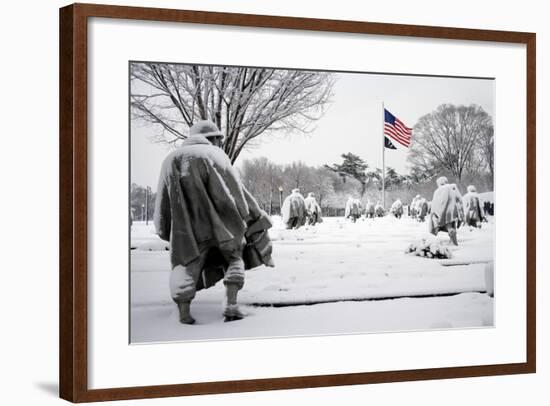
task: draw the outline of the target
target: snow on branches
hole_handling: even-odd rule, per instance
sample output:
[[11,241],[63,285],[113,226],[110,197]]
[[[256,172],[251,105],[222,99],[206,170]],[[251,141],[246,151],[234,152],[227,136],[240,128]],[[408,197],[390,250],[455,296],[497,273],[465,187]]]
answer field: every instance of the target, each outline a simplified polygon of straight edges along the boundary
[[223,148],[233,162],[248,143],[260,135],[275,132],[309,132],[313,130],[312,124],[322,116],[329,102],[335,78],[331,73],[321,72],[275,69],[156,63],[131,63],[131,98],[132,118],[154,126],[158,130],[155,138],[156,142],[172,144],[187,138],[189,127],[198,120],[211,119],[225,135]]

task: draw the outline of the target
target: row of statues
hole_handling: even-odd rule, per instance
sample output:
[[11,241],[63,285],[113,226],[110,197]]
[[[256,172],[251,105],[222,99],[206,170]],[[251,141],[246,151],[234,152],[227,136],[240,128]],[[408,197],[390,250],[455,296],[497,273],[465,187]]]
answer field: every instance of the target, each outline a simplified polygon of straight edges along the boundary
[[287,229],[296,229],[307,224],[312,226],[322,222],[321,207],[317,202],[313,192],[308,193],[308,195],[305,199],[298,188],[297,188],[292,190],[291,194],[285,198],[281,209],[283,221]]
[[[487,204],[487,202],[482,203],[474,185],[468,186],[466,195],[461,195],[456,184],[449,184],[447,177],[440,177],[436,182],[438,186],[434,193],[431,202],[420,195],[416,195],[407,208],[408,214],[411,218],[421,222],[428,221],[428,227],[430,232],[435,235],[440,231],[447,232],[453,244],[458,245],[456,234],[457,229],[463,224],[473,227],[481,227],[482,221],[486,220],[486,214],[489,208],[492,214],[494,203]],[[290,195],[284,200],[282,211],[283,221],[287,229],[296,229],[306,224],[313,225],[322,222],[321,209],[313,193],[309,192],[305,199],[298,189],[294,189]],[[367,202],[363,209],[361,200],[349,195],[345,208],[344,217],[354,223],[364,215],[367,218],[384,217],[386,212],[380,203]],[[405,206],[398,198],[392,204],[389,210],[390,214],[399,219],[404,215]]]
[[[423,222],[428,218],[428,228],[430,233],[437,235],[439,231],[447,232],[451,241],[454,245],[458,245],[457,234],[457,229],[463,224],[473,227],[480,228],[482,222],[486,220],[485,212],[479,196],[474,185],[468,185],[466,194],[462,196],[456,184],[449,183],[447,177],[439,177],[436,182],[438,187],[435,191],[431,203],[418,194],[412,201],[410,207],[411,217]],[[495,203],[491,203],[493,208]]]
[[[350,219],[354,222],[362,216],[363,212],[361,203],[359,199],[358,199],[351,196],[347,199],[344,217]],[[368,218],[382,217],[385,215],[385,211],[383,207],[379,202],[375,204],[369,200],[366,204],[364,211],[365,217]]]
[[[400,199],[394,200],[388,212],[396,218],[402,218],[406,207],[409,217],[424,223],[428,218],[430,230],[433,234],[436,230],[443,231],[449,229],[448,224],[454,222],[457,228],[464,223],[473,227],[480,227],[485,218],[487,213],[493,214],[494,203],[482,202],[473,185],[467,186],[468,193],[462,197],[456,184],[449,184],[446,177],[440,177],[437,181],[438,186],[431,201],[418,194],[412,200],[408,207],[403,204]],[[296,229],[306,224],[313,225],[322,222],[321,208],[316,199],[314,193],[310,192],[305,199],[296,187],[284,201],[282,209],[283,221],[287,229]],[[379,203],[368,201],[363,209],[360,199],[349,196],[345,206],[344,217],[355,223],[364,214],[366,218],[384,217],[386,213],[384,207]],[[451,240],[455,242],[455,233],[451,230],[450,234]]]

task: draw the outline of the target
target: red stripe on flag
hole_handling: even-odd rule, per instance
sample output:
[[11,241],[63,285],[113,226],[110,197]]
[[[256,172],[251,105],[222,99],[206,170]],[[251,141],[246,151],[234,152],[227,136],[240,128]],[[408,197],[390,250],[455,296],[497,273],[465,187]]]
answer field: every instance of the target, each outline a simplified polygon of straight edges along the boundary
[[406,144],[406,146],[409,146],[411,139],[409,138],[407,138],[395,133],[390,130],[389,130],[384,134],[386,134],[392,138],[397,141],[399,141],[403,144]]
[[396,120],[396,124],[395,125],[396,129],[397,129],[405,134],[409,135],[409,137],[412,133],[412,129],[408,128],[404,126]]
[[410,141],[410,136],[406,136],[401,133],[394,128],[394,127],[389,124],[385,124],[384,131],[384,133],[402,144],[406,146],[408,146]]
[[407,141],[399,138],[394,135],[388,133],[386,135],[395,141],[399,143],[404,146],[408,147],[411,144]]
[[401,126],[405,130],[408,132],[412,132],[412,128],[407,127],[403,122],[396,117],[395,120],[395,122]]
[[384,134],[388,136],[397,142],[406,147],[408,147],[410,144],[410,140],[409,140],[402,138],[396,134],[393,130],[385,128]]
[[410,129],[403,128],[403,126],[396,122],[396,123],[394,126],[396,130],[397,131],[402,134],[408,136],[410,136],[412,132],[412,131],[408,130]]
[[386,124],[385,127],[385,131],[405,140],[407,139],[407,137],[398,132],[394,127],[388,124]]

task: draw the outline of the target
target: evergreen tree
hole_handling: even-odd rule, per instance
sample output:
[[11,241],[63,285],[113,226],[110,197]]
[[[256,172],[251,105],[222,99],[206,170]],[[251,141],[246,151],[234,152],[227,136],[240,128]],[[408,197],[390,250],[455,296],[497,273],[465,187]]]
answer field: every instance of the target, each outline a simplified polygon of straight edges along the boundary
[[368,168],[368,164],[364,160],[358,156],[350,152],[341,155],[343,161],[341,164],[325,165],[326,168],[330,170],[339,174],[345,183],[346,177],[350,177],[360,182],[361,186],[361,197],[365,193],[368,179],[366,173],[366,169]]

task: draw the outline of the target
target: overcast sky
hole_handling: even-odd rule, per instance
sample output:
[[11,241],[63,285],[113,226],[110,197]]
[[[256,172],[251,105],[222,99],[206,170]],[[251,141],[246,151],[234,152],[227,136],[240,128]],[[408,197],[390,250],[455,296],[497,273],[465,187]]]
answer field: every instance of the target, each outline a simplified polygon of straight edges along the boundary
[[[331,104],[322,118],[316,123],[314,131],[308,135],[294,134],[290,136],[270,135],[258,137],[257,146],[241,153],[236,162],[237,167],[246,159],[264,156],[275,162],[284,164],[300,160],[312,166],[341,162],[340,154],[351,152],[363,158],[371,168],[382,167],[382,101],[386,108],[411,128],[420,117],[431,112],[443,103],[462,104],[478,104],[494,118],[494,80],[369,74],[363,73],[338,73]],[[166,147],[151,143],[149,137],[153,128],[132,122],[131,131],[131,181],[143,185],[149,185],[155,191],[162,161],[169,151]],[[392,166],[400,173],[404,174],[408,172],[406,159],[407,149],[394,142],[398,150],[386,150],[386,167]]]

